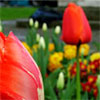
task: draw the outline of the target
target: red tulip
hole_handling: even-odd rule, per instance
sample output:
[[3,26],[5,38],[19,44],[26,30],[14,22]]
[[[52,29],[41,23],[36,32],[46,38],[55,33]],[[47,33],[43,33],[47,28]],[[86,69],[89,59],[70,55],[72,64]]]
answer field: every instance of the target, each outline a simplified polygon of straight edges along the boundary
[[11,31],[8,37],[7,37],[2,33],[0,31],[0,100],[44,100],[43,86],[42,81],[41,75],[39,70],[35,62],[27,51],[18,39],[14,36],[12,32]]
[[80,6],[78,6],[73,3],[69,3],[68,8],[66,8],[63,16],[62,32],[63,33],[61,39],[62,37],[62,39],[65,43],[72,44],[78,44],[79,42],[84,43],[88,43],[91,39],[92,35],[91,33],[91,29],[89,25],[88,21],[83,10]]

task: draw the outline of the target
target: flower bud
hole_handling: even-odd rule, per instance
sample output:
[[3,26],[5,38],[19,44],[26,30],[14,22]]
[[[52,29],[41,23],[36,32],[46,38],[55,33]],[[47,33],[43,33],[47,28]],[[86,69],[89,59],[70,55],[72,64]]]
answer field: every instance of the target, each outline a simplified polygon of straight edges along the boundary
[[0,23],[0,32],[2,32],[3,28],[2,30],[2,25]]
[[60,26],[56,26],[55,31],[56,34],[59,34],[61,31],[61,27]]
[[57,82],[57,88],[59,89],[63,89],[64,87],[64,76],[63,72],[60,72]]
[[39,42],[40,40],[40,36],[38,32],[36,36],[36,41]]
[[82,45],[82,43],[87,43],[91,41],[92,37],[92,33],[91,28],[88,21],[84,11],[83,11],[82,7],[80,7],[74,3],[69,3],[67,7],[64,12],[63,16],[62,25],[62,33],[61,40],[63,40],[66,44],[70,44],[74,45],[75,43],[75,45],[79,44],[80,41]]
[[39,23],[36,19],[34,26],[36,29],[39,27]]
[[81,55],[84,55],[84,48],[82,48],[81,51]]
[[96,82],[97,86],[100,86],[100,75],[97,76],[97,81]]
[[32,26],[33,26],[34,22],[32,18],[30,18],[29,21],[29,25]]
[[44,32],[47,31],[47,25],[48,24],[44,23],[43,22],[42,29]]
[[44,50],[46,48],[45,45],[45,41],[43,37],[40,37],[39,46],[40,48],[41,46]]

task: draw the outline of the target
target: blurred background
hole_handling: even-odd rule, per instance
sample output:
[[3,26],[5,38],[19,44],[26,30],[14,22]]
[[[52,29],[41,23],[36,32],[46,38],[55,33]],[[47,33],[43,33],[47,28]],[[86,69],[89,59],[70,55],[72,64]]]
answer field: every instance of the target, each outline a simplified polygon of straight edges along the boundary
[[45,22],[46,22],[49,28],[48,30],[52,29],[50,28],[57,26],[55,25],[60,25],[61,27],[62,22],[62,18],[64,10],[67,6],[68,3],[72,1],[83,7],[84,10],[91,26],[93,34],[93,40],[91,41],[95,41],[100,42],[100,0],[0,0],[0,19],[3,26],[3,30],[5,34],[7,34],[11,31],[13,31],[16,36],[21,40],[24,41],[25,39],[25,37],[28,33],[28,26],[29,28],[28,22],[29,18],[33,18],[35,20],[33,21],[38,20],[40,25],[39,30],[38,30],[41,35],[41,27],[44,21]]

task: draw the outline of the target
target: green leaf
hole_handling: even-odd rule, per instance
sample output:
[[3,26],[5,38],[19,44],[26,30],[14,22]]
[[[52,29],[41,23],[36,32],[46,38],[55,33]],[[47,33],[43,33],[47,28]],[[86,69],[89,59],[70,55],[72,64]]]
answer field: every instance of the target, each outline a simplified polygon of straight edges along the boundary
[[59,48],[62,53],[64,50],[65,43],[62,41],[60,41],[60,47]]
[[75,78],[71,81],[68,77],[68,80],[66,88],[62,91],[62,95],[60,97],[61,99],[59,100],[73,100],[71,99],[74,94],[75,96],[74,92],[75,94],[75,86],[76,88],[75,82]]
[[47,78],[44,82],[44,86],[45,94],[45,100],[57,100],[57,97],[51,83],[49,79],[48,81]]
[[100,51],[100,43],[98,42],[93,42],[93,45],[96,47],[97,51]]
[[47,79],[48,80],[50,80],[52,87],[55,87],[57,82],[58,76],[61,70],[62,69],[58,69],[56,70],[49,75]]
[[36,30],[33,28],[32,27],[29,31],[29,32],[26,37],[26,42],[31,48],[33,45],[34,43],[35,45],[36,41]]
[[97,100],[100,100],[100,86],[98,86],[98,93]]
[[46,46],[46,50],[48,50],[49,40],[49,35],[47,31],[44,33],[44,38]]
[[44,63],[44,64],[46,67],[46,69],[48,65],[50,52],[48,51],[47,51],[44,58],[45,58]]
[[83,92],[81,96],[83,97],[81,97],[82,99],[83,100],[88,100],[88,93],[86,91],[83,95]]
[[34,61],[35,60],[38,65],[39,65],[38,62],[38,56],[37,52],[34,51],[32,56],[33,56]]
[[55,45],[55,49],[56,51],[60,51],[59,48],[59,43],[60,45],[59,41],[59,37],[55,34],[52,34],[52,40]]
[[45,79],[46,69],[47,66],[45,64],[45,53],[43,52],[45,52],[43,48],[42,47],[38,49],[38,57],[39,65],[43,79],[44,80]]

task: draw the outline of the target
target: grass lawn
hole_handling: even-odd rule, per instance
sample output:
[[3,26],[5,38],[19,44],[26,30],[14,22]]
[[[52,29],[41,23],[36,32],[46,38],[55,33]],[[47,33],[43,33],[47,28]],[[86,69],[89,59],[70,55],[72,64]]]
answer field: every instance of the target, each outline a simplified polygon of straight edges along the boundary
[[36,10],[38,8],[34,7],[1,7],[0,10],[0,19],[3,20],[12,20],[20,18],[29,18],[29,16],[33,14]]

